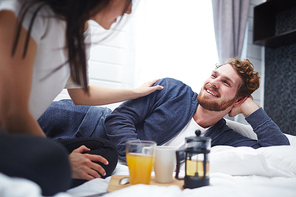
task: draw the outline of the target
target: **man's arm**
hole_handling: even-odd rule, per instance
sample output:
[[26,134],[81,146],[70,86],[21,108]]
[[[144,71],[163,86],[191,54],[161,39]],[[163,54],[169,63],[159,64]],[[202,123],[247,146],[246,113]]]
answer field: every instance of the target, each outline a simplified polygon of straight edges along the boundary
[[229,116],[232,117],[233,117],[241,113],[246,117],[248,116],[260,108],[253,100],[252,97],[248,97],[242,104],[238,106],[233,108],[229,113]]
[[[251,125],[254,131],[257,135],[258,139],[255,143],[251,141],[246,143],[248,143],[255,148],[258,147],[277,145],[289,145],[289,141],[286,136],[282,133],[278,126],[272,121],[264,111],[264,110],[257,105],[253,100],[251,96],[245,100],[246,101],[239,106],[233,108],[229,115],[234,116],[240,113],[242,113],[245,117],[246,121]],[[242,138],[240,143],[244,143]],[[248,139],[245,140],[248,141]]]
[[251,125],[254,131],[257,135],[258,139],[257,141],[259,145],[263,147],[267,146],[282,145],[288,145],[290,144],[288,138],[282,133],[280,129],[272,119],[268,117],[268,116],[262,108],[260,108],[245,118],[247,122]]
[[188,86],[180,81],[170,78],[166,78],[158,81],[155,85],[160,85],[164,87],[164,89],[160,91],[156,91],[144,97],[127,101],[113,111],[112,114],[107,116],[105,122],[105,127],[107,131],[107,134],[112,143],[114,143],[118,151],[121,158],[125,158],[125,142],[128,140],[138,139],[155,141],[159,146],[171,139],[188,123],[195,111],[197,106],[197,99],[196,101],[197,94]]
[[[118,107],[109,115],[106,118],[105,123],[105,127],[107,131],[107,135],[110,140],[116,147],[118,152],[121,159],[125,159],[125,142],[129,140],[134,140],[139,139],[139,137],[136,131],[137,131],[136,125],[144,121],[147,116],[153,111],[153,106],[156,102],[158,91],[156,91],[147,96],[143,97],[133,100],[129,100],[123,103]],[[159,85],[159,82],[155,83]]]

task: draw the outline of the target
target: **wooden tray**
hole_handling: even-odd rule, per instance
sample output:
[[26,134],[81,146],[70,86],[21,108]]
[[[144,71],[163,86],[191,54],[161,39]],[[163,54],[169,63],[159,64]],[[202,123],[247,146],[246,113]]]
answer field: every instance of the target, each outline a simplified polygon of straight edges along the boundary
[[[126,187],[131,186],[131,184],[121,185],[119,185],[119,180],[124,177],[128,177],[128,175],[112,175],[107,191],[108,192],[112,192]],[[178,180],[174,178],[173,177],[173,182],[164,184],[155,182],[155,177],[153,176],[152,175],[150,185],[167,186],[176,185],[183,189],[184,180]]]

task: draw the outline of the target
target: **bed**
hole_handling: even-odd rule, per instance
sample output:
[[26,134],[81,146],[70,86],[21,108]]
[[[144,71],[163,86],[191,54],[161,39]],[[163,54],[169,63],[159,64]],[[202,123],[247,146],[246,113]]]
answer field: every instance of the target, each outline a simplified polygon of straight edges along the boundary
[[[71,189],[66,192],[55,195],[55,197],[72,197],[99,196],[100,193],[107,197],[122,197],[126,196],[130,197],[134,196],[149,197],[153,196],[171,197],[180,196],[185,197],[198,196],[217,197],[215,196],[229,197],[233,196],[238,197],[245,197],[249,196],[256,197],[296,197],[296,136],[286,134],[290,142],[291,146],[280,146],[264,147],[257,149],[253,149],[249,147],[241,147],[217,146],[211,148],[210,159],[210,186],[193,189],[182,189],[178,186],[174,185],[168,187],[153,185],[134,185],[112,192],[106,193],[111,177],[104,179],[95,179],[75,188]],[[0,197],[12,197],[16,196],[29,197],[40,197],[40,190],[37,185],[27,180],[7,177],[0,173]],[[238,127],[239,132],[251,138],[256,138],[250,127],[239,124],[231,121],[226,122],[233,128]],[[119,162],[113,174],[116,175],[128,175],[128,168],[123,162]],[[181,173],[185,171],[182,168]]]

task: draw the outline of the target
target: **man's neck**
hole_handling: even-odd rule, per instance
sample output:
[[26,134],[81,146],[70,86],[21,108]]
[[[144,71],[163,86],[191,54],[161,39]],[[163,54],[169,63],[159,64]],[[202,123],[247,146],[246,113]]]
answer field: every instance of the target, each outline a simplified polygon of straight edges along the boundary
[[218,112],[216,111],[210,111],[206,109],[199,105],[198,106],[193,116],[194,119],[197,124],[202,127],[205,128],[212,126],[215,124],[227,114],[227,112],[225,111]]

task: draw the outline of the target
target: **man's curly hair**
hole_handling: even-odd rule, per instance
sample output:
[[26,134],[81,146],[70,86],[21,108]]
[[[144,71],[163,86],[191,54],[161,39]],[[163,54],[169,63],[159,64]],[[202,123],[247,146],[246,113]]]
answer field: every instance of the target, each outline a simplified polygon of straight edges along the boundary
[[238,74],[242,79],[243,80],[243,84],[240,85],[238,89],[237,95],[237,98],[248,96],[249,98],[254,91],[258,89],[260,84],[259,79],[260,79],[259,74],[258,72],[254,71],[254,67],[252,63],[247,59],[243,60],[240,60],[235,58],[231,58],[225,63],[221,65],[218,65],[217,68],[218,68],[224,65],[229,64],[235,69]]

